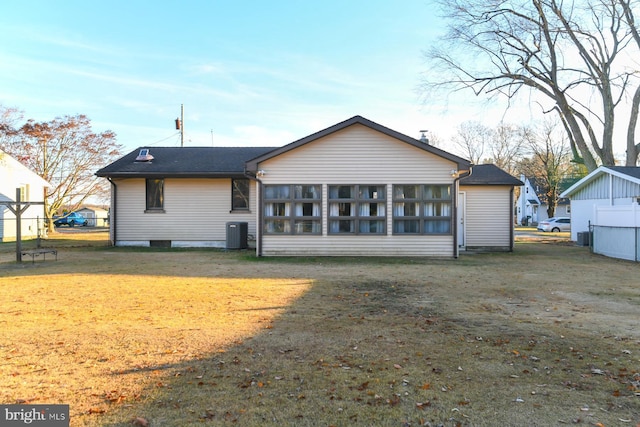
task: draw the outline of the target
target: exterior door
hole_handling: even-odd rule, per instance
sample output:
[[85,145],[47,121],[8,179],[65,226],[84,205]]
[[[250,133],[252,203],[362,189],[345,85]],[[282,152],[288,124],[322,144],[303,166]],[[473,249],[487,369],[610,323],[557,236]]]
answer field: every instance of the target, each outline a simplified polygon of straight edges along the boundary
[[457,240],[458,248],[465,249],[466,245],[466,227],[465,223],[466,207],[466,192],[458,192],[457,226]]

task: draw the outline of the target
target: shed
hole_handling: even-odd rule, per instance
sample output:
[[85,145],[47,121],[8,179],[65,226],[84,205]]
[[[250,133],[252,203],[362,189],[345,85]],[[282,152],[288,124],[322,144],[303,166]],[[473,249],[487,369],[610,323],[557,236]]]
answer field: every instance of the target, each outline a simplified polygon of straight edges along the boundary
[[623,166],[601,166],[580,180],[563,192],[560,196],[569,198],[571,205],[571,239],[575,241],[579,232],[588,232],[590,223],[594,220],[595,206],[627,206],[640,201],[640,168]]

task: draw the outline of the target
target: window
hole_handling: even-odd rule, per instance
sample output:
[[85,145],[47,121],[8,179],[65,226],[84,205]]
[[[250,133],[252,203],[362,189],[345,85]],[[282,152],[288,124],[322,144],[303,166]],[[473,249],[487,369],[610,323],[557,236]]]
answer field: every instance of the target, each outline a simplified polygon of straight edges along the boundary
[[321,216],[321,185],[265,185],[264,190],[264,232],[270,234],[318,234],[322,233]]
[[163,211],[164,199],[163,192],[164,183],[164,179],[146,179],[146,211]]
[[450,185],[393,185],[393,234],[451,234],[452,194]]
[[360,234],[384,234],[386,219],[386,187],[382,185],[337,185],[329,187],[329,232],[335,234],[345,233]]
[[20,185],[19,189],[20,193],[20,200],[24,202],[25,201],[29,201],[30,196],[29,193],[29,184],[22,184],[24,185]]
[[232,179],[232,211],[242,210],[247,211],[249,210],[249,203],[250,185],[248,179]]

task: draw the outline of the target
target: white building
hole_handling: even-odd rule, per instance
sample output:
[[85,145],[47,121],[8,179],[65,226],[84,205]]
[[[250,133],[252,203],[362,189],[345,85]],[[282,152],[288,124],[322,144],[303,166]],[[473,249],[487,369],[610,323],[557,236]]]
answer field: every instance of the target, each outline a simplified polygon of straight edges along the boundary
[[[44,187],[50,187],[50,184],[11,156],[0,150],[0,202],[9,202],[15,210],[16,189],[19,189],[21,202],[44,202]],[[40,204],[30,206],[21,214],[21,238],[36,238],[39,232],[43,234],[45,216],[44,205]],[[16,216],[6,203],[0,203],[0,241],[10,241],[16,239]]]

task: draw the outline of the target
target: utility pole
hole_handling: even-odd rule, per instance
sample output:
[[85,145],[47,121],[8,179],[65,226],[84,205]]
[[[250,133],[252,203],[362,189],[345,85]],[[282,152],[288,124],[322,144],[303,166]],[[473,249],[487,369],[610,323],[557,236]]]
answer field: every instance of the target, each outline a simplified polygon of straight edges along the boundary
[[177,130],[180,130],[181,138],[181,147],[185,146],[184,145],[184,107],[182,103],[181,105],[181,116],[180,118],[175,120]]

